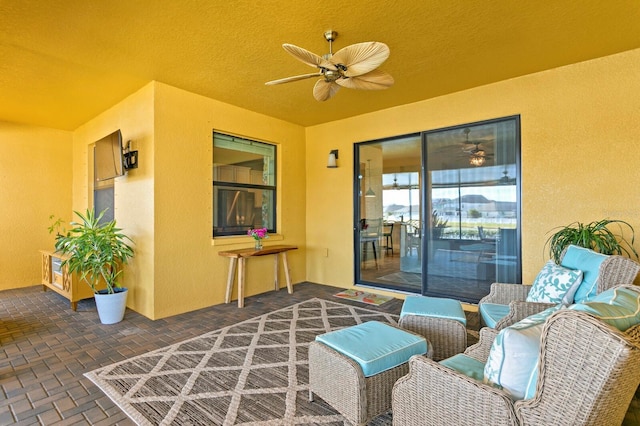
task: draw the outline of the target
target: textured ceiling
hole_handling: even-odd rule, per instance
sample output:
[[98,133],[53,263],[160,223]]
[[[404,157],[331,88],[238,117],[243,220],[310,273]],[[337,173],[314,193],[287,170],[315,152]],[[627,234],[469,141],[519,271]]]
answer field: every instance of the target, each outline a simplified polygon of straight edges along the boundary
[[[473,87],[640,47],[640,2],[636,0],[557,0],[553,1],[471,0],[376,0],[341,2],[220,0],[46,0],[0,0],[0,120],[73,130],[154,79],[205,96],[305,126],[331,121],[446,94]],[[322,33],[330,28],[340,33],[333,50],[362,41],[382,41],[390,47],[391,57],[380,67],[395,77],[395,85],[388,90],[371,92],[342,89],[330,101],[318,102],[312,97],[313,79],[266,87],[266,81],[314,71],[282,50],[281,43],[291,43],[323,55],[329,49]]]

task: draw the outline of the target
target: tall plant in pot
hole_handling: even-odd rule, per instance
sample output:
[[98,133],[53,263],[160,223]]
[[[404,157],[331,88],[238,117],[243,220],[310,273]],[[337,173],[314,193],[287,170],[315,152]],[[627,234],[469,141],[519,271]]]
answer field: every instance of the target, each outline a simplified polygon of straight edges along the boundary
[[[72,228],[65,233],[56,235],[55,249],[68,256],[63,262],[71,273],[77,273],[82,281],[86,282],[93,291],[101,322],[105,324],[112,324],[122,320],[126,306],[127,289],[119,286],[118,281],[122,273],[122,265],[135,255],[130,243],[134,242],[117,227],[116,220],[100,223],[105,211],[97,215],[92,209],[88,209],[84,215],[76,211],[79,220],[70,223]],[[99,289],[105,285],[106,289]]]
[[444,230],[448,225],[448,220],[443,218],[436,210],[433,210],[431,214],[431,219],[433,239],[441,239],[443,235]]
[[[630,224],[621,220],[605,219],[588,223],[574,222],[568,225],[556,228],[547,240],[545,246],[547,246],[549,255],[557,264],[560,264],[562,253],[568,245],[574,245],[590,249],[603,254],[610,255],[620,255],[625,254],[629,257],[632,255],[638,260],[638,254],[633,246],[635,238],[634,229]],[[628,240],[622,235],[623,228],[627,229],[630,240]]]

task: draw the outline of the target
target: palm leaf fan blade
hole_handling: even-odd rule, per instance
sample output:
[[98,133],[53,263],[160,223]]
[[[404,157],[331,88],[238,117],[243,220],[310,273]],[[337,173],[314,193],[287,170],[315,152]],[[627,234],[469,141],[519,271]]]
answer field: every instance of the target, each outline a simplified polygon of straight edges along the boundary
[[305,49],[291,44],[282,44],[284,50],[302,62],[312,67],[317,68],[323,67],[324,68],[330,69],[335,71],[336,69],[335,65],[320,56]]
[[328,82],[321,79],[316,82],[313,89],[313,95],[316,100],[321,101],[325,101],[329,99],[334,96],[340,87],[336,84],[332,82]]
[[390,50],[386,44],[378,42],[365,42],[351,45],[339,50],[330,59],[333,64],[341,64],[348,68],[344,72],[344,76],[351,77],[358,76],[372,71],[382,64],[389,56]]
[[394,80],[392,76],[386,72],[379,70],[374,70],[362,75],[350,78],[340,78],[335,82],[343,87],[352,89],[371,90],[380,90],[388,88],[394,84]]
[[322,73],[310,73],[312,74],[307,74],[289,77],[284,78],[270,81],[265,83],[265,85],[274,85],[286,83],[296,81],[307,79],[309,78],[322,76]]

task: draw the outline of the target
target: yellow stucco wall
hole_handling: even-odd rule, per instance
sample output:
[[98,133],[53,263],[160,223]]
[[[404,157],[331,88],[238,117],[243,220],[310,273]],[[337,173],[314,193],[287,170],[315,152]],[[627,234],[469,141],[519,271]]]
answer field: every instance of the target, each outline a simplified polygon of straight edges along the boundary
[[73,209],[81,212],[90,206],[89,165],[90,145],[111,132],[120,129],[125,142],[131,140],[132,149],[139,151],[139,167],[128,172],[126,176],[116,178],[114,184],[115,218],[118,226],[134,241],[135,256],[126,267],[121,284],[129,289],[127,306],[151,318],[154,310],[155,241],[154,222],[154,114],[154,84],[150,83],[127,98],[74,131],[73,138]]
[[34,285],[41,282],[40,254],[38,249],[52,249],[54,242],[54,237],[48,233],[47,227],[51,224],[50,215],[68,220],[70,218],[72,169],[71,164],[72,132],[3,122],[0,123],[0,236],[0,290]]
[[[224,302],[228,260],[217,255],[219,250],[250,247],[252,243],[248,236],[212,241],[212,133],[214,129],[274,143],[278,145],[278,165],[288,164],[278,170],[279,235],[266,242],[294,244],[301,248],[289,256],[292,282],[302,282],[306,276],[305,251],[305,201],[303,196],[305,189],[304,151],[304,131],[302,127],[260,115],[157,82],[152,82],[134,94],[74,131],[74,209],[84,210],[88,203],[88,147],[99,138],[117,129],[121,129],[124,141],[131,139],[133,149],[139,150],[139,168],[115,180],[115,217],[118,224],[135,242],[136,255],[125,270],[123,285],[129,288],[128,306],[146,316],[155,319],[193,310]],[[246,294],[251,295],[272,290],[273,257],[251,259],[247,269]]]
[[[640,232],[640,200],[635,189],[640,187],[640,161],[636,153],[636,142],[640,134],[640,50],[635,50],[616,55],[518,78],[433,99],[306,129],[308,206],[315,206],[307,209],[307,260],[309,281],[345,287],[353,284],[352,177],[353,143],[517,114],[521,114],[522,146],[522,194],[523,280],[530,283],[545,261],[543,247],[551,229],[576,221],[590,221],[608,217],[627,221]],[[340,166],[337,170],[323,167],[330,149],[340,149]],[[325,248],[330,255],[324,258]]]
[[[254,113],[162,84],[156,83],[155,190],[155,289],[156,295],[155,318],[163,317],[224,302],[224,297],[229,260],[217,255],[218,251],[250,247],[254,244],[249,237],[229,237],[212,241],[212,131],[216,130],[277,144],[278,184],[278,235],[266,240],[266,244],[291,244],[299,246],[299,250],[290,253],[291,280],[296,283],[306,279],[305,248],[305,173],[304,160],[305,154],[304,131],[302,127]],[[252,259],[247,263],[246,294],[251,295],[273,290],[273,256]],[[280,282],[284,283],[284,274],[281,267]]]
[[[0,289],[38,284],[40,277],[38,249],[52,245],[53,239],[46,231],[50,214],[70,218],[72,209],[83,210],[89,202],[87,178],[88,145],[119,127],[140,153],[140,168],[116,180],[116,220],[136,242],[137,254],[125,273],[124,284],[131,289],[128,306],[151,318],[159,318],[223,302],[228,260],[216,255],[219,250],[252,246],[249,237],[211,241],[211,133],[213,129],[278,144],[279,186],[279,235],[266,243],[299,244],[300,249],[290,255],[293,282],[310,281],[342,287],[353,285],[352,198],[353,143],[520,113],[522,129],[523,241],[523,280],[531,281],[546,259],[542,250],[549,231],[559,225],[608,217],[626,220],[640,233],[640,202],[634,190],[640,186],[635,142],[640,132],[640,81],[635,77],[640,66],[640,49],[456,93],[451,95],[318,126],[305,128],[153,82],[71,133],[0,122],[1,203],[2,227]],[[250,260],[246,287],[249,295],[271,290],[272,258]],[[327,154],[333,149],[340,149],[339,169],[326,169]]]

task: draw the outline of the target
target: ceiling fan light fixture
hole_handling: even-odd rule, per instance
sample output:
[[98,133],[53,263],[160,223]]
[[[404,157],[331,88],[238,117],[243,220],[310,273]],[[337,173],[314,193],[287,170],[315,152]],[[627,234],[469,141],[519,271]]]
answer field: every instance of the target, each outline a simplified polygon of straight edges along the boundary
[[488,154],[480,145],[484,140],[469,140],[469,134],[472,130],[466,127],[463,131],[465,135],[464,145],[463,152],[469,155],[469,164],[476,167],[479,167],[485,164],[486,160],[492,158],[494,154]]
[[469,161],[470,165],[478,167],[479,167],[485,164],[486,158],[484,154],[484,150],[470,156]]

